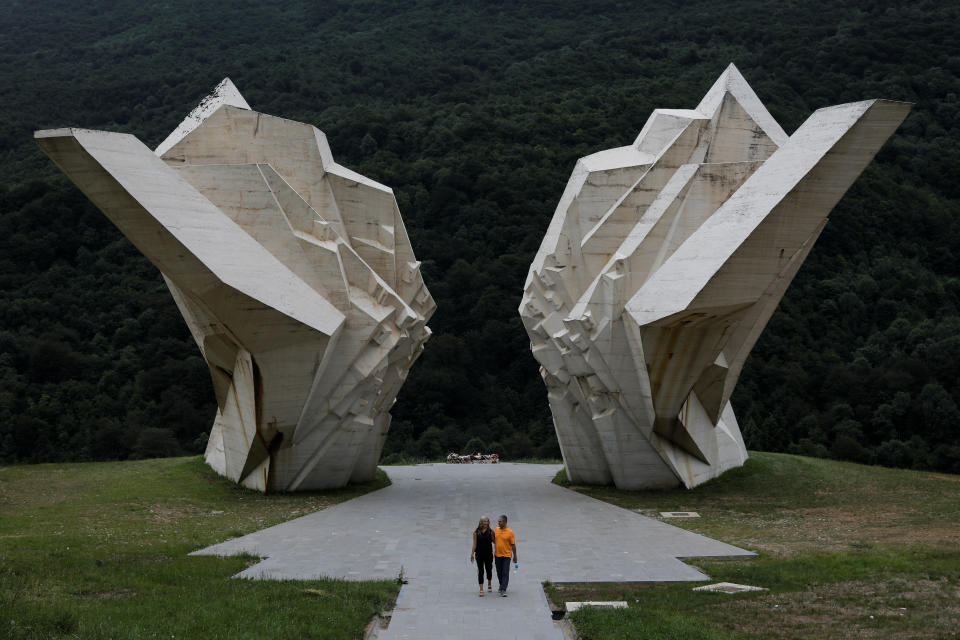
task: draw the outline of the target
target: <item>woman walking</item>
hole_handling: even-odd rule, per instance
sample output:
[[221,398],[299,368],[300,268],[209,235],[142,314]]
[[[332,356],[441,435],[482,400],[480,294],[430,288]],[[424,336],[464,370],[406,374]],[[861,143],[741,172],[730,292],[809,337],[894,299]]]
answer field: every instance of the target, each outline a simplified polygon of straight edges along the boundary
[[494,540],[493,533],[490,527],[490,519],[485,516],[480,519],[477,527],[473,533],[473,545],[470,556],[470,563],[476,562],[478,571],[479,593],[480,598],[484,596],[483,585],[484,570],[486,572],[487,584],[487,590],[492,591],[491,581],[492,577],[493,551],[492,547]]

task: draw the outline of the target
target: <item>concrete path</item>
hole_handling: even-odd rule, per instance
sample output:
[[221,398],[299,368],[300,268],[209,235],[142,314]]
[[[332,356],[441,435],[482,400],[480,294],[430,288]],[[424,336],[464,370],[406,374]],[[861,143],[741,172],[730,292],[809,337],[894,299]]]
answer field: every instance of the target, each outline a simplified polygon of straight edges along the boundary
[[[245,552],[266,558],[243,572],[238,577],[273,579],[339,577],[351,580],[396,579],[402,567],[408,583],[401,590],[389,628],[379,633],[378,639],[476,638],[563,639],[562,630],[553,622],[541,586],[542,582],[607,582],[707,580],[705,575],[676,558],[754,555],[749,552],[566,490],[550,482],[561,466],[500,463],[496,465],[454,465],[440,464],[386,467],[392,486],[274,527],[197,551],[201,555],[230,555]],[[478,598],[475,567],[468,562],[472,531],[481,515],[489,515],[493,524],[500,513],[506,513],[517,538],[519,571],[511,570],[509,597],[496,597],[496,575],[493,594]]]

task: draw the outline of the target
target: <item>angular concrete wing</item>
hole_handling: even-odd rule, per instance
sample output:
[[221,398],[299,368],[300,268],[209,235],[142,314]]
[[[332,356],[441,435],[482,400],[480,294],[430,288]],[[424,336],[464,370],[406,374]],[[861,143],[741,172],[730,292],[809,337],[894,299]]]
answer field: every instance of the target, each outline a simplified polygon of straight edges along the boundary
[[747,454],[729,399],[748,354],[824,226],[831,210],[906,116],[911,104],[873,99],[819,110],[788,138],[733,65],[729,66],[695,110],[655,110],[633,145],[595,154],[579,160],[529,273],[520,312],[546,384],[555,425],[570,480],[587,483],[613,483],[625,489],[696,485],[746,461]]
[[64,172],[161,271],[209,367],[219,407],[206,451],[206,461],[218,472],[250,488],[289,490],[328,488],[371,479],[390,424],[389,408],[430,333],[426,323],[436,307],[424,284],[391,190],[335,163],[324,135],[312,126],[251,111],[232,83],[226,78],[153,153],[131,135],[76,129],[36,131],[37,143]]

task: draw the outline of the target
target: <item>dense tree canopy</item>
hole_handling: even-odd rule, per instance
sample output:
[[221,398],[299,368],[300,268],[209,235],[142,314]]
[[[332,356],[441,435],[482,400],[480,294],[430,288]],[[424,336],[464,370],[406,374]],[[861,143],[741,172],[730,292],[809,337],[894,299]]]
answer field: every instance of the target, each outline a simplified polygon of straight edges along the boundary
[[385,455],[435,455],[467,446],[494,448],[506,457],[558,455],[542,384],[516,310],[527,270],[577,157],[632,141],[654,107],[692,107],[731,60],[789,133],[820,106],[875,97],[914,101],[914,111],[841,203],[754,351],[733,398],[749,447],[960,472],[960,127],[960,44],[956,35],[960,6],[941,2],[711,0],[639,2],[370,0],[203,3],[186,2],[12,0],[0,17],[0,430],[0,461],[83,460],[165,455],[202,450],[216,408],[206,369],[158,273],[33,145],[32,130],[70,125],[130,132],[155,146],[222,77],[230,75],[254,109],[315,124],[327,133],[338,161],[394,188],[427,282],[439,306],[431,325],[435,333],[400,394]]

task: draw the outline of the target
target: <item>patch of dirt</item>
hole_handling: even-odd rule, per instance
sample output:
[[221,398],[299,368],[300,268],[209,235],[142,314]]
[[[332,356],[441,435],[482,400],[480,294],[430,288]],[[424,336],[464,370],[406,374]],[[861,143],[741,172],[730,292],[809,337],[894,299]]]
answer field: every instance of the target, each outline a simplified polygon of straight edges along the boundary
[[945,480],[953,482],[960,482],[960,476],[951,476],[933,475],[934,478],[941,480]]
[[168,523],[175,522],[187,517],[193,517],[203,513],[209,513],[195,507],[179,508],[175,508],[158,504],[153,504],[148,509],[152,519],[156,522]]
[[132,597],[138,595],[137,590],[126,588],[120,588],[120,589],[92,592],[85,592],[77,594],[80,597],[98,599],[106,599],[128,597]]
[[736,621],[723,626],[731,630],[781,640],[806,638],[836,638],[837,629],[843,629],[843,638],[888,638],[900,640],[928,640],[951,637],[956,630],[956,620],[960,618],[960,588],[943,580],[912,580],[895,579],[878,582],[856,581],[819,586],[812,590],[731,601],[707,607],[705,611],[714,610],[720,619]]
[[739,545],[781,556],[786,556],[813,551],[840,551],[852,549],[866,549],[874,546],[894,544],[903,545],[919,544],[952,547],[960,546],[960,530],[948,516],[942,523],[912,524],[909,520],[910,514],[883,508],[882,505],[866,506],[857,509],[830,507],[800,509],[761,516],[737,515],[728,525],[732,531],[707,531],[708,535]]

